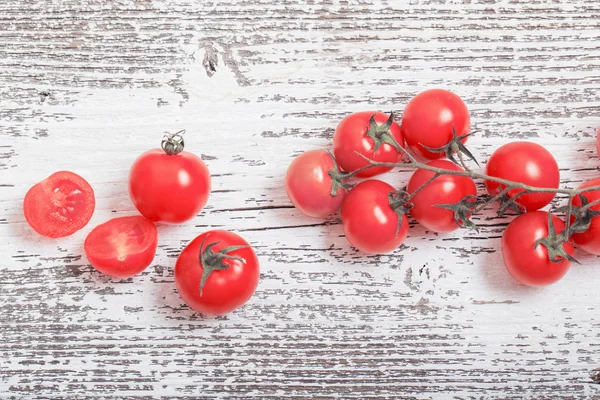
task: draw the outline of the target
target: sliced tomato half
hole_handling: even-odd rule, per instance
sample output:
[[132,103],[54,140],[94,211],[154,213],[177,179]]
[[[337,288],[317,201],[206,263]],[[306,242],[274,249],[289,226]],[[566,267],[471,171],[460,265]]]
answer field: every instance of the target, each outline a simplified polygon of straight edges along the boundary
[[68,236],[83,228],[88,223],[92,216],[95,208],[95,199],[93,189],[85,179],[71,171],[59,171],[33,186],[27,193],[24,200],[24,215],[29,225],[37,232],[46,237],[55,238]]
[[87,258],[95,269],[105,274],[119,278],[129,278],[145,270],[152,262],[156,253],[158,236],[155,224],[142,216],[128,216],[115,218],[95,227],[88,235],[84,243],[84,248]]

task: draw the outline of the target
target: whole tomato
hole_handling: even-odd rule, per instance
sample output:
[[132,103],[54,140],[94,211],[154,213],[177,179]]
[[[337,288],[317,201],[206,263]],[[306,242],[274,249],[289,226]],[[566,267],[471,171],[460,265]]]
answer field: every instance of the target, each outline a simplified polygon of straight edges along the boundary
[[183,150],[184,142],[180,132],[167,136],[162,145],[163,149],[152,149],[140,155],[132,165],[129,176],[129,194],[134,205],[143,216],[152,221],[176,224],[184,222],[193,218],[203,209],[207,202],[210,194],[211,182],[210,173],[207,167],[199,157],[189,152]]
[[[349,115],[342,120],[337,127],[333,139],[334,155],[341,168],[347,172],[351,172],[370,165],[366,158],[379,162],[398,163],[403,156],[399,148],[405,144],[401,128],[393,119],[393,114],[387,115],[380,112],[358,112]],[[391,170],[392,167],[378,167],[369,168],[356,173],[356,177],[371,177]]]
[[[458,137],[470,134],[470,117],[467,107],[460,97],[449,91],[441,89],[431,89],[420,93],[411,99],[405,108],[402,118],[402,127],[406,144],[414,154],[421,158],[431,160],[441,158],[445,156],[442,152],[432,152],[422,147],[437,148],[445,146],[452,140],[454,131]],[[463,137],[460,142],[465,143],[468,137]]]
[[[523,141],[517,141],[503,145],[493,153],[487,163],[486,170],[487,175],[521,183],[536,187],[558,188],[560,181],[560,175],[558,165],[552,154],[539,144]],[[550,193],[530,193],[521,195],[515,201],[529,211],[535,211],[549,204],[556,194]],[[494,196],[504,190],[506,186],[488,179],[485,184],[490,195]],[[512,189],[506,193],[509,198],[524,191],[523,189]]]
[[175,281],[178,292],[186,303],[195,310],[206,315],[222,315],[230,312],[240,307],[250,299],[256,290],[259,280],[259,262],[252,248],[243,238],[236,234],[225,230],[213,230],[204,233],[195,238],[181,253],[177,260],[175,268]]
[[[430,180],[435,176],[435,172],[424,169],[418,169],[412,174],[407,187],[407,192],[412,195],[413,208],[409,211],[414,219],[427,229],[438,233],[454,231],[460,227],[456,222],[453,210],[437,207],[437,205],[454,204],[469,196],[476,196],[477,192],[474,180],[466,176],[442,175],[431,181]],[[461,167],[447,160],[434,160],[427,163],[428,166],[455,171],[464,171]],[[420,187],[429,181],[428,184],[417,192]]]
[[342,203],[347,192],[346,185],[341,181],[342,174],[331,154],[323,150],[309,150],[296,157],[289,166],[285,178],[285,186],[288,197],[296,208],[305,214],[312,217],[324,217],[338,210]]
[[58,171],[31,187],[25,195],[23,206],[24,215],[29,225],[38,233],[46,237],[55,238],[69,236],[86,226],[93,214],[95,207],[95,198],[93,189],[85,179],[71,171]]
[[408,231],[408,221],[406,215],[400,214],[392,207],[396,199],[394,187],[386,183],[378,180],[368,180],[360,183],[352,189],[343,202],[341,214],[344,231],[347,239],[354,247],[366,253],[375,254],[387,253],[397,248],[406,239]]
[[[511,221],[503,234],[501,244],[504,261],[507,270],[517,281],[529,286],[544,286],[557,282],[566,274],[571,264],[570,260],[564,259],[558,262],[551,261],[548,256],[548,249],[542,244],[535,245],[537,241],[546,237],[549,231],[548,218],[548,213],[543,211],[535,211],[520,215]],[[558,235],[565,229],[565,224],[557,217],[552,215],[553,225]],[[569,255],[573,256],[573,246],[570,241],[563,244],[563,248]]]
[[[591,216],[591,221],[588,229],[583,232],[573,234],[572,239],[577,246],[586,252],[597,255],[600,255],[600,216],[589,215]],[[596,190],[583,193],[581,194],[587,199],[587,203],[591,203],[600,200],[600,190]],[[600,178],[595,178],[580,185],[578,189],[581,189],[596,186],[600,186]],[[575,196],[572,203],[574,206],[581,207],[582,203],[580,196]],[[589,208],[593,212],[600,212],[600,204],[596,204]],[[570,220],[574,223],[574,217]]]

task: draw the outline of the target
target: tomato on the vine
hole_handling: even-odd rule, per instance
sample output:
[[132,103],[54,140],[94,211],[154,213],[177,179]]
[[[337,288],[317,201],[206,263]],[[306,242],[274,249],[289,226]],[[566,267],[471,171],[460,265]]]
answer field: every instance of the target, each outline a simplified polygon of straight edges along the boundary
[[346,238],[354,247],[366,253],[375,254],[387,253],[397,248],[406,239],[408,231],[408,221],[405,214],[394,208],[395,204],[401,207],[402,203],[396,203],[397,198],[395,189],[387,183],[377,180],[368,180],[360,183],[354,187],[346,197],[342,205],[341,217]]
[[[535,187],[558,188],[560,181],[560,175],[557,163],[551,153],[539,144],[523,141],[517,141],[503,145],[492,154],[486,166],[486,174],[491,176],[521,183]],[[549,204],[554,197],[555,193],[538,193],[521,194],[515,201],[529,211],[535,211]],[[488,180],[484,183],[490,195],[495,196],[504,190],[506,186],[494,181]],[[510,190],[505,194],[509,197],[513,197],[525,190],[516,188]]]
[[195,310],[206,315],[222,315],[230,312],[240,307],[250,299],[256,290],[259,280],[259,264],[258,259],[248,242],[235,233],[223,230],[213,230],[201,234],[188,244],[178,257],[175,268],[175,281],[178,292],[186,303]]
[[[572,239],[577,246],[586,252],[596,255],[600,255],[600,216],[596,215],[591,215],[591,220],[588,229],[583,232],[575,233],[573,234]],[[581,195],[584,196],[588,204],[600,200],[600,190],[595,190],[582,193]],[[585,182],[577,188],[582,189],[595,186],[600,186],[600,178],[596,178]],[[577,207],[581,207],[582,206],[581,196],[574,196],[572,204]],[[600,204],[590,206],[589,210],[593,213],[600,212]],[[574,218],[570,219],[573,223]]]
[[[412,217],[429,230],[440,233],[453,231],[461,227],[456,223],[454,211],[436,206],[440,205],[455,204],[468,196],[476,196],[477,192],[473,179],[467,176],[447,175],[441,175],[432,180],[436,173],[425,169],[417,169],[413,174],[408,182],[407,191],[412,197],[413,207],[410,211]],[[461,167],[447,160],[433,160],[426,164],[429,166],[454,171],[464,171]]]
[[172,224],[182,223],[195,217],[207,203],[210,193],[211,182],[210,173],[204,162],[194,154],[183,150],[183,139],[179,132],[168,136],[163,141],[162,149],[152,149],[139,156],[131,167],[129,178],[129,191],[132,202],[143,216],[154,222],[162,222]]
[[309,150],[296,157],[289,166],[285,178],[285,186],[288,197],[296,208],[305,214],[312,217],[324,217],[338,210],[342,203],[347,192],[345,184],[341,181],[342,173],[331,154],[323,150]]
[[[400,126],[393,119],[393,113],[388,116],[380,112],[358,112],[349,115],[342,120],[337,127],[333,139],[334,155],[339,165],[344,171],[351,172],[370,165],[368,159],[379,162],[398,163],[401,159],[402,154],[399,147],[404,146],[404,140]],[[357,172],[356,177],[370,177],[390,171],[392,167],[376,166]]]
[[85,179],[71,171],[59,171],[31,187],[25,196],[23,207],[25,218],[29,225],[38,233],[46,237],[55,238],[68,236],[83,228],[88,223],[92,216],[95,208],[95,199],[93,189]]
[[406,144],[414,154],[422,158],[431,160],[441,158],[446,155],[442,152],[434,152],[427,150],[423,146],[431,148],[440,148],[447,145],[453,138],[454,131],[457,137],[463,137],[460,142],[465,143],[470,132],[470,117],[467,107],[460,97],[449,91],[441,89],[431,89],[420,93],[411,99],[405,108],[402,118],[402,127]]
[[157,247],[157,230],[155,224],[142,216],[117,217],[95,227],[87,236],[84,243],[84,248],[87,258],[95,269],[108,275],[119,278],[128,278],[141,272],[149,266],[154,258]]
[[[535,211],[520,215],[510,222],[503,234],[501,242],[502,253],[507,271],[520,283],[530,286],[545,286],[556,282],[564,276],[572,262],[564,258],[556,263],[549,259],[548,250],[543,244],[535,244],[541,239],[547,237],[549,232],[548,213],[544,211]],[[564,222],[553,214],[552,221],[557,234],[561,233],[566,227]],[[573,244],[569,241],[562,246],[568,255],[573,256]]]

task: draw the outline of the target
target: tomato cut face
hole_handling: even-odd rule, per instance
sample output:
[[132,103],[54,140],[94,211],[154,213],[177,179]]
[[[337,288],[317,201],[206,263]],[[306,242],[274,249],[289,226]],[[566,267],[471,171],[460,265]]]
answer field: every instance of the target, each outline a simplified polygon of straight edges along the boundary
[[112,219],[94,228],[88,235],[84,244],[84,248],[87,258],[95,269],[108,275],[119,278],[127,278],[138,274],[148,267],[154,258],[157,246],[157,229],[153,222],[141,216],[130,216]]
[[93,190],[87,181],[75,173],[67,171],[59,171],[33,186],[27,193],[24,200],[24,214],[28,223],[35,231],[44,236],[54,238],[69,236],[84,227],[92,217],[95,207],[95,199]]

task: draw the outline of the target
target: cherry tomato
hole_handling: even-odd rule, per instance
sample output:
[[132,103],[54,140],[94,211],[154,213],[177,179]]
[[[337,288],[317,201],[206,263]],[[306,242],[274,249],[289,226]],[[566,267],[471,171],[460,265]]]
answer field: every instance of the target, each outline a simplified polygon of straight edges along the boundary
[[259,262],[252,248],[243,238],[234,233],[222,230],[213,230],[204,233],[195,238],[181,253],[176,263],[175,270],[175,281],[178,291],[185,302],[195,310],[206,315],[221,315],[231,312],[246,303],[253,296],[259,281]]
[[324,150],[310,150],[301,154],[294,159],[288,168],[285,179],[285,186],[287,194],[294,206],[306,215],[313,217],[324,217],[338,210],[347,192],[339,181],[340,172],[332,155]]
[[[542,244],[535,247],[537,241],[548,236],[548,213],[544,211],[535,211],[520,215],[510,222],[503,234],[501,244],[505,266],[510,274],[520,283],[530,286],[544,286],[557,282],[566,274],[571,264],[570,260],[564,259],[558,262],[550,261],[547,248]],[[565,228],[565,223],[553,215],[553,225],[559,235]],[[573,256],[573,246],[571,242],[567,242],[562,246],[569,255]]]
[[[486,167],[487,175],[518,182],[536,187],[558,188],[560,181],[560,175],[557,163],[552,154],[540,145],[530,142],[519,141],[506,144],[497,149],[491,156]],[[527,193],[514,200],[528,211],[535,211],[549,204],[554,197],[556,193]],[[501,192],[506,186],[489,180],[484,183],[490,195],[494,196]],[[512,197],[524,191],[523,189],[513,189],[507,192],[507,196]]]
[[[398,163],[401,159],[402,154],[393,143],[395,142],[399,146],[404,146],[404,140],[400,126],[393,119],[393,114],[389,116],[380,112],[356,112],[343,119],[337,127],[333,139],[334,155],[341,168],[346,171],[351,172],[369,165],[368,161],[359,154],[369,159],[380,162]],[[356,177],[371,177],[391,170],[393,167],[372,167],[356,173]]]
[[29,225],[38,233],[46,237],[55,238],[69,236],[84,227],[92,217],[95,207],[95,199],[93,189],[85,179],[71,171],[59,171],[31,187],[26,194],[23,207],[25,217]]
[[[439,148],[448,144],[453,137],[453,128],[459,137],[470,133],[470,117],[467,107],[460,97],[453,93],[442,89],[429,89],[412,98],[405,108],[402,118],[402,127],[407,145],[414,154],[422,158],[431,160],[444,157],[444,153],[431,152],[425,149],[423,145],[432,148]],[[467,139],[466,137],[460,140],[465,143]]]
[[400,218],[389,202],[395,199],[389,195],[396,192],[392,186],[379,180],[368,180],[360,183],[351,190],[344,201],[341,214],[344,231],[347,239],[354,247],[366,253],[375,254],[388,253],[400,246],[407,237],[408,229],[408,221],[406,215],[402,214]]
[[[442,233],[454,231],[459,228],[455,220],[453,211],[435,206],[446,204],[455,204],[467,196],[476,196],[477,192],[474,181],[468,176],[442,175],[432,181],[412,197],[413,207],[410,212],[413,218],[430,231]],[[407,187],[407,192],[413,194],[424,184],[434,177],[435,172],[423,169],[418,169],[412,174]],[[433,160],[426,164],[430,166],[455,171],[464,171],[461,167],[447,160]]]
[[151,221],[175,224],[182,223],[195,217],[205,206],[209,198],[211,184],[210,173],[207,167],[199,157],[183,150],[183,140],[179,134],[169,135],[163,143],[163,149],[152,149],[139,156],[132,166],[129,175],[129,193],[133,203],[141,214]]
[[[572,239],[577,246],[586,252],[597,255],[600,255],[600,217],[596,216],[591,219],[591,223],[588,229],[584,232],[573,234]],[[596,190],[583,193],[582,195],[591,203],[600,199],[600,190]],[[596,178],[585,182],[577,188],[580,189],[595,186],[600,186],[600,178]],[[573,205],[580,207],[582,204],[580,196],[573,197]],[[593,211],[600,211],[600,203],[589,208]],[[570,220],[574,223],[574,217]]]
[[95,269],[105,274],[119,278],[128,278],[141,272],[149,266],[154,258],[157,246],[157,230],[153,222],[141,216],[128,216],[115,218],[97,226],[87,236],[84,243],[84,248],[87,258]]

